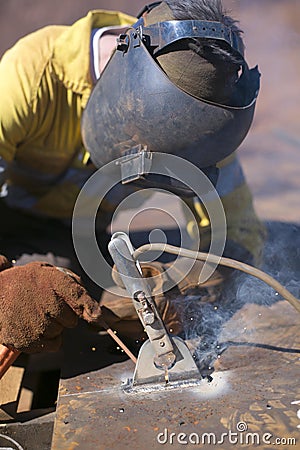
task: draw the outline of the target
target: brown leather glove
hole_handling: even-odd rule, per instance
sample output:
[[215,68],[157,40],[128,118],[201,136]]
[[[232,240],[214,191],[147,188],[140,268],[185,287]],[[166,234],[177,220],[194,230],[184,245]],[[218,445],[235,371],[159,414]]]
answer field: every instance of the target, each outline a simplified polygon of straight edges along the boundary
[[34,262],[21,266],[12,267],[5,257],[0,256],[0,305],[0,343],[9,346],[26,353],[36,353],[44,351],[57,351],[61,345],[63,329],[75,327],[79,317],[91,322],[97,322],[101,315],[101,309],[97,302],[90,297],[85,289],[80,283],[79,277],[69,270],[58,268],[50,264],[42,262]]
[[[219,297],[224,276],[220,271],[215,271],[211,278],[203,284],[198,284],[199,276],[203,266],[202,261],[196,261],[191,269],[190,262],[183,258],[174,266],[174,263],[162,264],[158,262],[146,263],[141,264],[143,275],[147,279],[160,314],[168,331],[173,334],[179,334],[182,329],[181,320],[181,311],[182,303],[188,295],[198,295],[201,302],[213,302]],[[147,337],[138,318],[131,299],[126,292],[121,279],[115,268],[112,273],[113,279],[117,286],[110,289],[110,292],[104,291],[100,302],[105,320],[110,326],[122,336],[135,340],[141,340]]]

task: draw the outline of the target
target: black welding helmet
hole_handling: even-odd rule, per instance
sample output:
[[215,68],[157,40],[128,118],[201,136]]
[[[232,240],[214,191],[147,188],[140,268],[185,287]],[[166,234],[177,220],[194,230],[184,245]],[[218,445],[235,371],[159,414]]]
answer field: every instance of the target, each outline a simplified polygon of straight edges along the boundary
[[[83,114],[82,127],[83,140],[94,164],[98,168],[115,159],[123,156],[124,160],[155,152],[170,153],[186,159],[205,171],[229,155],[239,146],[246,136],[252,122],[259,85],[260,75],[256,67],[250,70],[244,58],[242,45],[230,28],[218,22],[194,20],[166,20],[150,24],[142,16],[135,25],[119,37],[117,47],[95,86]],[[159,56],[185,50],[186,43],[195,42],[217,41],[219,46],[230,50],[239,63],[240,70],[229,99],[221,102],[209,99],[190,91],[183,85],[173,82],[159,63]]]

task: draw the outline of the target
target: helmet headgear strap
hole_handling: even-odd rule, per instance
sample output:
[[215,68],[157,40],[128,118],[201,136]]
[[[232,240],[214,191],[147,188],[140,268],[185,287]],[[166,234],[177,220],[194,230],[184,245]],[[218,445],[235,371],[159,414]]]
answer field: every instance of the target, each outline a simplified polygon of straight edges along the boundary
[[157,1],[159,2],[153,2],[144,6],[139,12],[137,15],[137,17],[138,19],[143,16],[144,13],[148,13],[153,9],[162,3],[162,1]]

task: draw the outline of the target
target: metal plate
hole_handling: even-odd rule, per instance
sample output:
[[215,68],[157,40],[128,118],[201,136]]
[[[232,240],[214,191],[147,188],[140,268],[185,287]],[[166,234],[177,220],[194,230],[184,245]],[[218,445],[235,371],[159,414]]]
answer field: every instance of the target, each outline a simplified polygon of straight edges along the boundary
[[[206,379],[198,386],[128,394],[122,388],[122,383],[132,376],[134,367],[131,361],[117,363],[86,373],[62,380],[59,397],[52,449],[124,449],[161,448],[163,442],[165,448],[195,448],[196,439],[205,443],[199,447],[206,448],[215,442],[227,449],[231,448],[236,438],[245,443],[247,439],[259,444],[261,449],[271,448],[263,439],[273,443],[277,439],[300,439],[299,432],[300,419],[299,360],[300,348],[299,317],[287,302],[280,301],[271,306],[248,304],[234,314],[223,330],[220,340],[232,342],[215,363],[215,368],[210,382]],[[101,336],[97,345],[102,345],[101,360],[106,356],[103,347],[108,345],[107,337]]]

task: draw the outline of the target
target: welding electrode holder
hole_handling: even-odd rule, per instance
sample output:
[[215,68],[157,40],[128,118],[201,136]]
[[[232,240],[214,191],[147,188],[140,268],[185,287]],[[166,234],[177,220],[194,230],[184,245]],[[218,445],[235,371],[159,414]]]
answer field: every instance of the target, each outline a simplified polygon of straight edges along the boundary
[[173,345],[151,295],[151,291],[146,281],[143,277],[138,263],[135,262],[132,256],[134,250],[128,236],[122,232],[114,233],[108,246],[109,251],[119,273],[123,283],[128,293],[132,299],[134,306],[148,336],[154,348],[158,358],[162,357],[167,354],[174,351]]
[[135,370],[130,388],[133,388],[139,385],[169,383],[195,380],[199,382],[201,376],[193,358],[188,348],[183,340],[176,336],[170,336],[167,331],[151,295],[151,291],[143,275],[138,261],[133,258],[134,249],[128,235],[122,232],[118,232],[113,234],[108,247],[110,253],[125,287],[133,302],[134,306],[147,334],[149,338],[140,349]]

